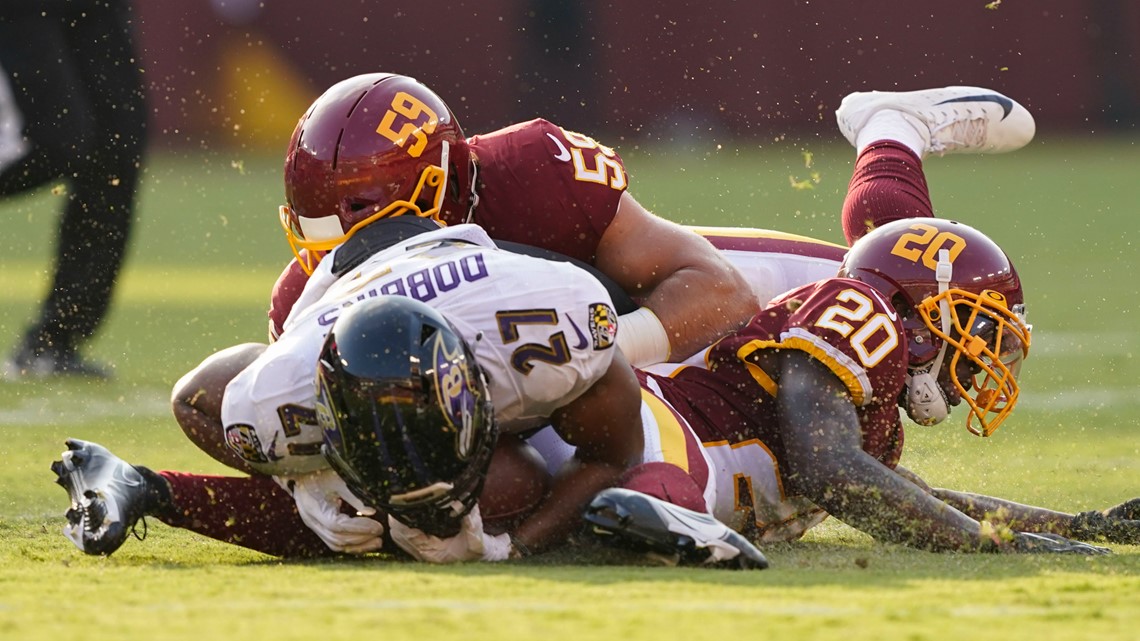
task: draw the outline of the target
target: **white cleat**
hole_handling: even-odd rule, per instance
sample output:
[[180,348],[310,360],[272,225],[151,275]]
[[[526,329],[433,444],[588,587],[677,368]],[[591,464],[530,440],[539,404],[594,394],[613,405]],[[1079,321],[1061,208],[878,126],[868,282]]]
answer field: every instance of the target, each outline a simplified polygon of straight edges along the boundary
[[836,112],[837,121],[841,132],[850,143],[858,148],[856,141],[860,131],[875,114],[887,110],[898,112],[924,139],[927,151],[941,155],[951,153],[1002,153],[1016,150],[1031,142],[1035,132],[1035,123],[1030,113],[1017,102],[995,91],[978,87],[953,86],[906,92],[877,91],[852,93],[845,97]]
[[621,488],[608,488],[598,493],[591,501],[582,516],[604,540],[613,540],[613,544],[646,551],[681,564],[734,569],[764,569],[768,567],[768,561],[761,551],[744,537],[716,519],[710,514],[692,511],[645,494]]

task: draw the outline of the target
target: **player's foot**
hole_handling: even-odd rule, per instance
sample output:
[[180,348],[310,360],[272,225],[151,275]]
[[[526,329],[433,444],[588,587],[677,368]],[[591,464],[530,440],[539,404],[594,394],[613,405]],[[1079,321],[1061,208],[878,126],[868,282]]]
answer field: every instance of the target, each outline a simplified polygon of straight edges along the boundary
[[102,380],[110,379],[110,370],[105,366],[83,359],[76,350],[61,350],[50,348],[38,350],[24,343],[0,366],[0,379],[11,381],[33,379],[42,379],[59,376],[71,376]]
[[939,154],[958,153],[1002,153],[1020,149],[1033,139],[1036,124],[1029,112],[1017,102],[997,92],[980,87],[952,86],[948,87],[906,92],[873,91],[852,93],[845,97],[836,112],[839,128],[847,140],[858,149],[873,141],[859,135],[874,115],[884,112],[892,112],[916,130],[925,145],[925,151]]
[[147,482],[139,471],[100,445],[75,439],[67,439],[67,448],[60,460],[52,463],[51,468],[57,475],[56,483],[65,488],[71,499],[71,506],[66,515],[68,521],[63,530],[66,537],[85,553],[95,555],[109,555],[120,547],[144,513],[147,501]]
[[680,563],[741,569],[764,569],[769,566],[766,557],[744,537],[710,515],[680,507],[645,494],[621,488],[609,488],[596,495],[585,510],[584,517],[597,534],[618,544],[664,555],[673,555]]

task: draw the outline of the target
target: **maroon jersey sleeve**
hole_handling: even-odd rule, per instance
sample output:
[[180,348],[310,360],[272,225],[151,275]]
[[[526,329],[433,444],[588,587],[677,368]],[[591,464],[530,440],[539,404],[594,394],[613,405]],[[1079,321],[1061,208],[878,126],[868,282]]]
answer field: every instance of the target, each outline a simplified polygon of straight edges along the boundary
[[[801,287],[777,297],[746,326],[718,342],[707,355],[709,369],[688,368],[676,373],[676,379],[700,382],[720,400],[704,398],[700,389],[687,390],[688,404],[699,405],[701,414],[718,417],[708,436],[737,442],[746,434],[758,438],[783,462],[783,450],[778,414],[771,400],[778,395],[778,372],[765,370],[765,354],[773,351],[793,349],[807,353],[827,367],[846,387],[855,406],[863,436],[863,450],[888,465],[896,464],[901,453],[902,433],[897,401],[905,383],[907,355],[901,324],[894,309],[875,290],[858,281],[834,278]],[[747,425],[733,427],[734,415],[743,418]]]
[[[861,282],[845,279],[833,278],[790,292],[772,301],[769,307],[781,306],[789,311],[775,340],[781,348],[794,348],[808,353],[827,366],[846,386],[857,406],[862,407],[877,402],[894,402],[904,382],[906,351],[901,323],[894,309],[878,292]],[[747,357],[743,351],[738,356]]]
[[[877,291],[861,282],[836,278],[826,280],[788,293],[773,301],[768,308],[779,307],[789,311],[772,346],[798,349],[808,353],[829,368],[846,386],[855,404],[863,435],[863,450],[892,467],[899,461],[903,438],[897,400],[905,385],[907,354],[902,325],[894,308]],[[750,350],[766,346],[763,341],[741,347],[736,356],[748,362]]]
[[273,286],[268,313],[269,323],[269,340],[272,342],[278,339],[283,329],[283,325],[296,301],[303,290],[309,276],[301,267],[300,263],[294,258],[284,269]]
[[545,120],[537,119],[487,134],[472,137],[469,142],[478,164],[478,202],[472,221],[484,227],[492,238],[528,244],[555,251],[592,264],[602,235],[614,218],[621,195],[629,183],[623,162],[615,151],[584,135],[565,130]]

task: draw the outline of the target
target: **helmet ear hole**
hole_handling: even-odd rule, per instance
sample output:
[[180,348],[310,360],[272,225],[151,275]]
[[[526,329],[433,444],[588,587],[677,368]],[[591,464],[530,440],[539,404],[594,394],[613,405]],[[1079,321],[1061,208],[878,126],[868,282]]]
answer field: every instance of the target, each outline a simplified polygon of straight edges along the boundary
[[896,292],[891,298],[891,303],[895,311],[902,318],[909,318],[913,316],[914,312],[913,308],[908,304],[904,295],[900,292]]

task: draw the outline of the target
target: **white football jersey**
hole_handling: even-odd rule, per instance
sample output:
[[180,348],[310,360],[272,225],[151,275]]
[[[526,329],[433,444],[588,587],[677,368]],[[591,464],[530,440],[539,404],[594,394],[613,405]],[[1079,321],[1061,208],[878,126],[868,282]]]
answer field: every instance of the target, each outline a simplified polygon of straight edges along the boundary
[[608,370],[616,348],[617,316],[606,290],[593,276],[569,263],[552,262],[499,250],[481,228],[473,225],[456,225],[414,237],[376,254],[338,279],[331,272],[335,254],[322,259],[286,322],[282,337],[228,384],[223,401],[222,420],[228,445],[260,472],[280,476],[297,475],[326,467],[320,448],[323,438],[314,414],[316,362],[324,339],[341,311],[358,301],[380,296],[408,296],[436,308],[451,322],[471,348],[489,380],[490,397],[502,430],[512,433],[545,424],[554,411],[576,399]]

